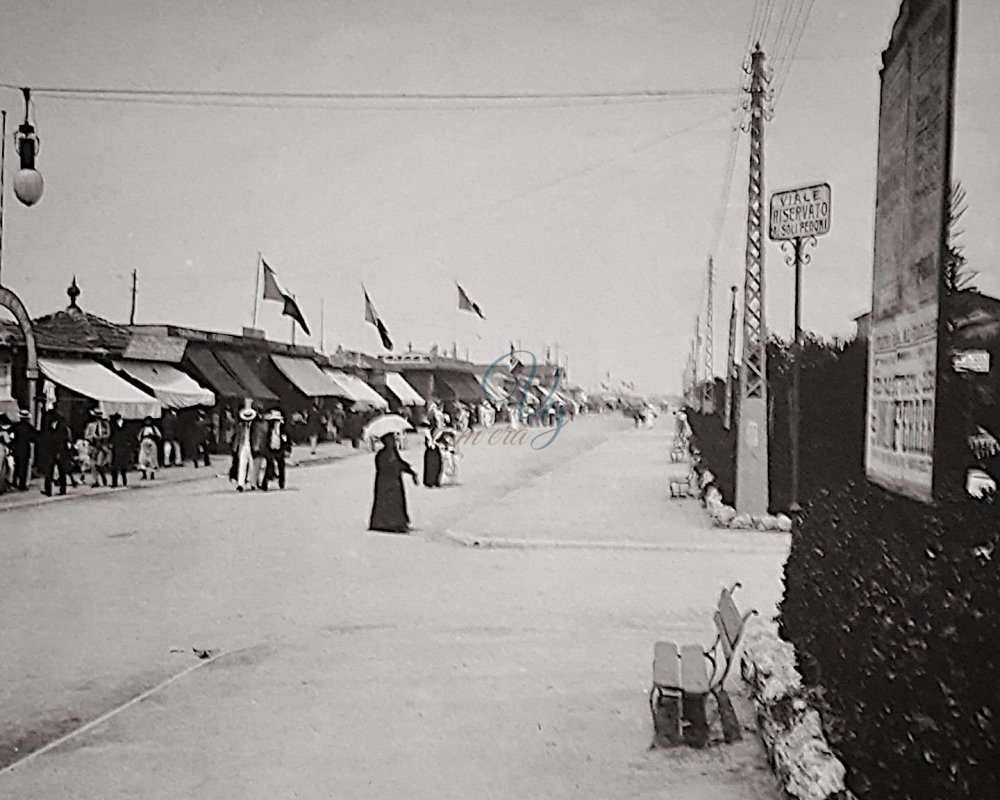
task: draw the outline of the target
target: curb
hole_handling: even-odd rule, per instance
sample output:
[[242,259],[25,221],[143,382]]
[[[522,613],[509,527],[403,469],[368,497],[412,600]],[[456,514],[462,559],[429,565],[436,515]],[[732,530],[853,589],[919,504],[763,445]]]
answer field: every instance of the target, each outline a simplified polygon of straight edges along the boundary
[[[458,533],[448,530],[443,533],[444,537],[454,543],[466,547],[485,550],[490,549],[550,550],[559,549],[636,551],[645,552],[653,551],[664,552],[719,552],[719,545],[717,539],[711,544],[678,544],[605,540],[563,540],[541,539],[521,539],[498,537],[478,537],[468,534]],[[766,554],[786,551],[789,542],[783,540],[779,546],[736,547],[733,552],[750,555],[757,554]]]
[[[61,495],[27,497],[34,490],[30,488],[22,494],[26,496],[22,501],[8,504],[0,503],[0,514],[11,511],[21,510],[76,500],[89,500],[116,496],[126,491],[157,489],[220,478],[225,476],[209,468],[200,468],[193,474],[175,479],[158,482],[131,483],[127,486],[114,488],[102,487],[99,492],[90,491],[83,493],[78,492]],[[360,448],[342,454],[322,456],[286,465],[291,469],[325,465],[357,455],[367,453],[365,449]]]
[[775,629],[769,626],[756,626],[748,631],[741,660],[741,673],[745,682],[749,684],[758,719],[758,730],[772,770],[780,782],[787,797],[797,800],[856,800],[855,795],[845,786],[846,767],[834,754],[825,737],[819,712],[811,705],[809,696],[801,683],[801,677],[795,668],[795,652],[792,644],[779,638]]

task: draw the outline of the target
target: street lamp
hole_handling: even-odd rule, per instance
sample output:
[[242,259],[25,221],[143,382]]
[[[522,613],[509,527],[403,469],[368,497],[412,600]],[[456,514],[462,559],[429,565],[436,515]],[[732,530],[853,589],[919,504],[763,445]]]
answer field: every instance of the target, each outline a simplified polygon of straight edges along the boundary
[[30,88],[22,88],[25,104],[25,118],[15,134],[15,143],[20,159],[20,168],[14,178],[14,192],[18,199],[26,206],[32,206],[41,198],[43,190],[43,180],[41,175],[35,168],[35,157],[39,149],[40,143],[34,127],[29,120],[30,98]]

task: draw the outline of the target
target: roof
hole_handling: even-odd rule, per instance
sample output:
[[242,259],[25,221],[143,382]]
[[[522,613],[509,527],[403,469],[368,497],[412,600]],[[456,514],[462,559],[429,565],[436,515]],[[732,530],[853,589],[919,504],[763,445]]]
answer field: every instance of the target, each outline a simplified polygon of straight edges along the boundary
[[129,359],[163,362],[178,364],[182,361],[188,340],[182,338],[133,333],[123,355]]
[[131,333],[125,326],[118,325],[81,309],[76,302],[80,293],[75,277],[67,293],[70,298],[70,305],[65,309],[33,320],[36,345],[41,350],[81,353],[104,353],[121,356],[130,341]]

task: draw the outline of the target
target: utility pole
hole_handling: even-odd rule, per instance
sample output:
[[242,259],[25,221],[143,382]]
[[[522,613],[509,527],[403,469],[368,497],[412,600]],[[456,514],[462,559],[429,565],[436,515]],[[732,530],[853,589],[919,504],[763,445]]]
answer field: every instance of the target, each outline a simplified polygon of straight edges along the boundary
[[726,365],[726,378],[723,426],[726,430],[730,430],[732,425],[733,397],[734,386],[738,377],[738,366],[736,362],[737,322],[738,317],[737,306],[737,288],[734,284],[731,288],[731,309],[729,325],[728,351]]
[[135,318],[137,295],[137,270],[133,268],[132,275],[131,302],[129,324],[131,326],[135,324]]
[[740,371],[740,398],[737,427],[735,502],[739,513],[766,514],[769,506],[768,463],[768,394],[767,390],[764,247],[762,226],[764,167],[764,105],[767,81],[764,66],[764,54],[758,42],[752,54],[750,72],[750,117],[748,125],[750,136],[747,229],[745,260],[742,361]]
[[703,351],[705,374],[705,382],[703,386],[701,400],[702,412],[706,414],[713,414],[715,406],[714,401],[714,369],[713,336],[714,319],[713,312],[714,298],[713,294],[714,282],[714,264],[711,256],[708,260],[707,302],[704,347]]

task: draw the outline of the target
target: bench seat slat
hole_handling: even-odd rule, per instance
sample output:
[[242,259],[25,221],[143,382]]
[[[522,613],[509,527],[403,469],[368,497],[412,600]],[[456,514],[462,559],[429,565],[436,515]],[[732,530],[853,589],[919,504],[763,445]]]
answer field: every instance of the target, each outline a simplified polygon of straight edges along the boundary
[[695,694],[706,694],[709,690],[709,680],[707,672],[707,660],[701,647],[694,645],[683,645],[680,651],[681,673],[681,687],[686,693]]
[[677,689],[681,687],[681,677],[680,656],[677,644],[673,642],[661,642],[655,642],[654,651],[653,674],[653,683],[658,686]]

